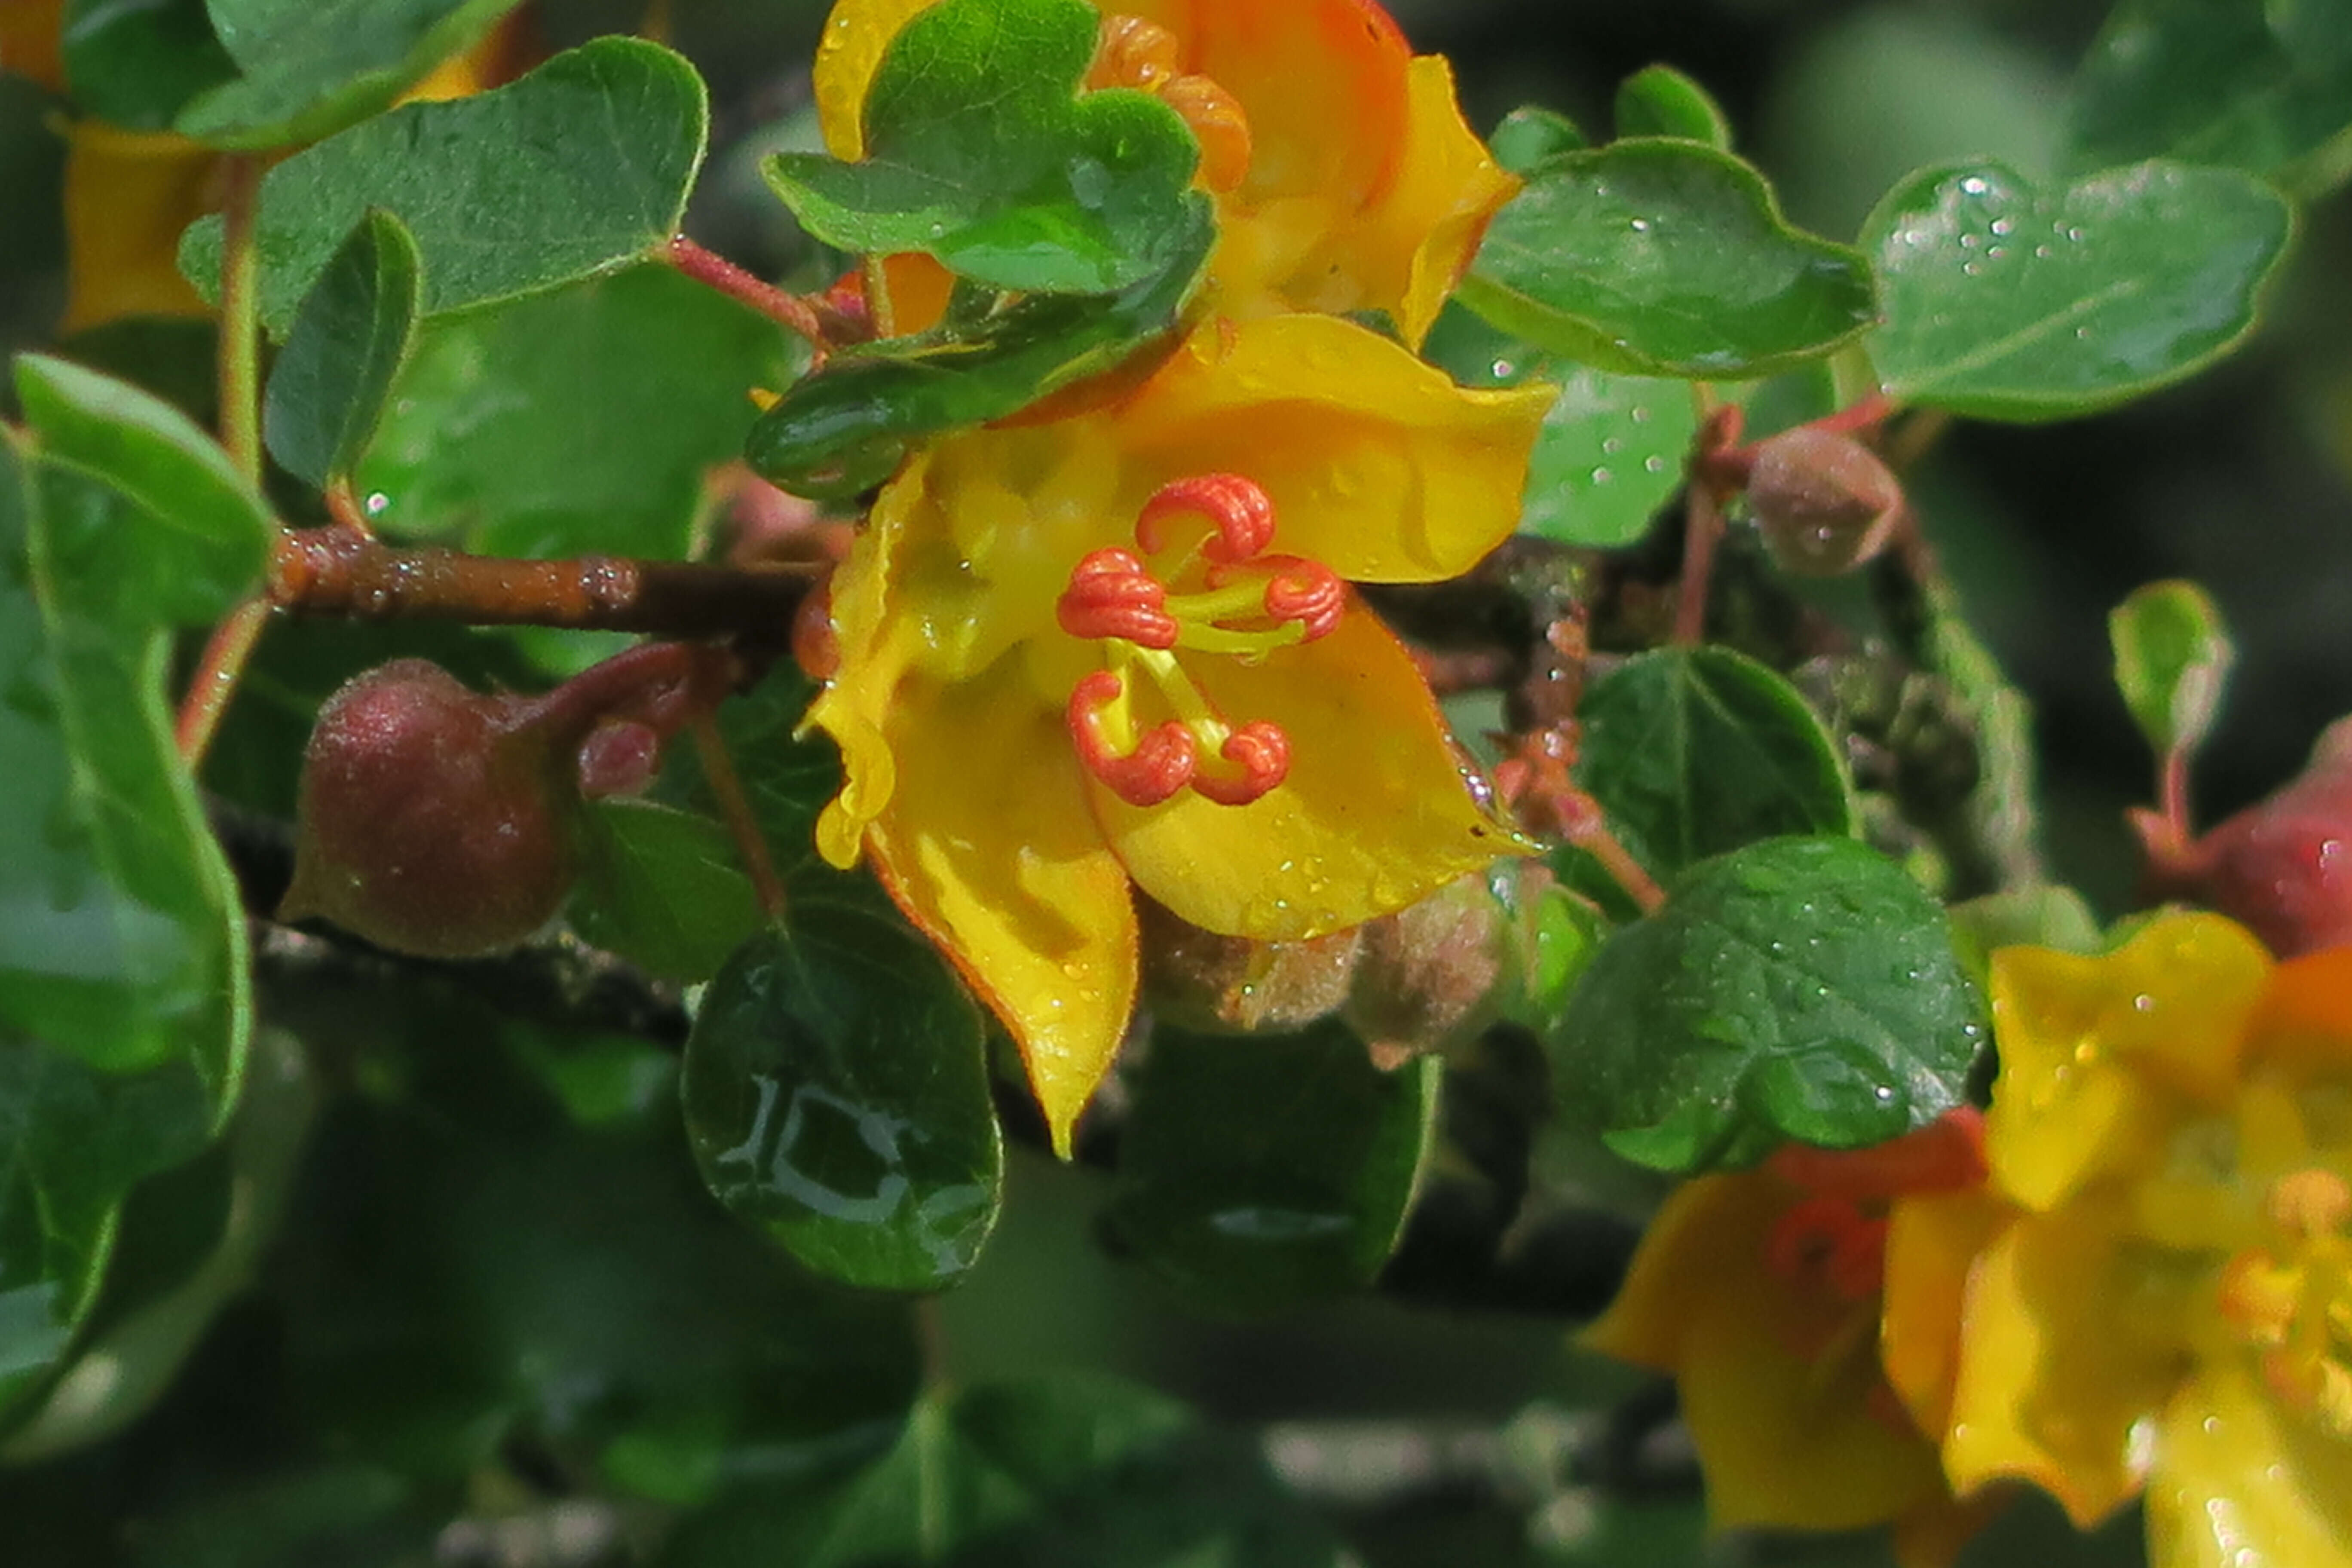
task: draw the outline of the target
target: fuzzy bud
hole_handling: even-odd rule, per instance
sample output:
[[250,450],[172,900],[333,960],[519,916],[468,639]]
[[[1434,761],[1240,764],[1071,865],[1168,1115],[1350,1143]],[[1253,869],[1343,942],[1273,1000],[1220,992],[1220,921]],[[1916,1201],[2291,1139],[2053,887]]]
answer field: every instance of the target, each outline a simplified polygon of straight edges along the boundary
[[1189,924],[1150,900],[1139,900],[1144,998],[1156,1016],[1180,1026],[1223,1033],[1298,1030],[1335,1012],[1347,1001],[1360,944],[1360,927],[1301,942],[1265,942],[1213,933]]
[[390,950],[436,959],[478,956],[519,944],[555,915],[575,879],[576,738],[556,726],[523,721],[534,706],[529,699],[479,695],[427,661],[403,658],[365,673],[341,688],[323,706],[307,750],[299,794],[297,866],[278,919],[320,916]]
[[1806,576],[1835,576],[1872,560],[1886,546],[1903,512],[1905,496],[1896,477],[1873,451],[1848,435],[1801,426],[1761,441],[1755,449],[1746,490],[1749,510],[1776,560],[1789,572]]
[[1512,920],[1482,872],[1465,876],[1409,908],[1371,922],[1363,928],[1363,953],[1343,1016],[1366,1043],[1376,1066],[1391,1070],[1415,1056],[1446,1049],[1476,1033],[1496,1016],[1496,989],[1514,970]]

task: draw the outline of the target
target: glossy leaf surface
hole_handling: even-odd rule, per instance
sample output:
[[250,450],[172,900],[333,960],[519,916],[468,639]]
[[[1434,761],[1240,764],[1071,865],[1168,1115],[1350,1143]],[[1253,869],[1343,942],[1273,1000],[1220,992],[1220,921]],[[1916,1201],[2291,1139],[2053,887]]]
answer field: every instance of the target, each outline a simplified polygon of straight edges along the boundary
[[354,477],[375,526],[391,536],[439,540],[486,553],[543,557],[603,552],[675,558],[686,554],[707,471],[738,452],[755,415],[745,388],[782,383],[791,374],[781,335],[770,323],[669,268],[650,268],[427,327],[397,384],[380,430]]
[[215,36],[239,69],[239,76],[195,98],[177,117],[175,130],[211,145],[236,150],[267,149],[316,140],[382,111],[444,59],[467,47],[520,0],[206,0]]
[[641,800],[617,799],[597,802],[588,816],[586,868],[570,915],[582,938],[664,978],[688,983],[706,981],[761,924],[758,900],[725,826],[708,817]]
[[[1582,731],[1574,777],[1603,807],[1611,829],[1634,859],[1662,881],[1703,859],[1763,838],[1787,835],[1851,835],[1857,829],[1852,786],[1830,735],[1793,686],[1764,666],[1725,647],[1657,650],[1636,656],[1591,687],[1577,712]],[[1563,850],[1557,858],[1573,884],[1607,900],[1617,898],[1613,886],[1580,851]]]
[[1086,0],[947,0],[918,14],[890,43],[864,104],[865,158],[853,164],[813,154],[778,153],[763,166],[770,183],[813,235],[839,248],[861,253],[929,252],[957,274],[1001,289],[1109,293],[1156,275],[1201,220],[1207,199],[1189,189],[1200,153],[1192,135],[1172,109],[1139,89],[1076,92],[1096,53],[1102,19]]
[[1626,79],[1618,88],[1613,109],[1615,128],[1619,138],[1669,137],[1698,142],[1727,153],[1733,145],[1728,117],[1704,87],[1685,73],[1664,65],[1653,65]]
[[2095,411],[2186,376],[2233,347],[2256,322],[2263,291],[2294,229],[2292,207],[2265,183],[2234,171],[2155,162],[2111,171],[2046,191],[1999,163],[1950,165],[1921,172],[1891,192],[1866,225],[1863,242],[1877,261],[1886,321],[1868,344],[1886,390],[1904,400],[1983,418],[2031,422]]
[[1654,137],[1554,155],[1526,172],[1528,186],[1497,214],[1456,299],[1488,321],[1564,357],[1619,374],[1727,380],[1764,374],[1828,353],[1858,335],[1877,318],[1868,266],[1858,253],[1789,226],[1759,173],[1727,153],[1684,141]]
[[877,898],[824,887],[810,879],[793,889],[787,926],[745,944],[701,999],[682,1079],[689,1136],[705,1181],[732,1212],[773,1237],[813,1270],[847,1283],[878,1289],[925,1290],[950,1284],[976,1260],[995,1217],[1003,1155],[988,1088],[981,1013],[940,955]]
[[1465,387],[1481,388],[1518,385],[1532,380],[1554,382],[1559,389],[1530,457],[1519,531],[1569,544],[1610,548],[1631,544],[1646,533],[1656,512],[1681,485],[1684,460],[1697,423],[1689,386],[1681,381],[1616,374],[1562,361],[1458,308],[1446,310],[1423,346],[1424,356],[1444,367]]
[[421,261],[415,240],[394,215],[377,209],[367,214],[337,252],[300,307],[283,349],[272,364],[265,402],[265,437],[272,458],[316,488],[349,475],[376,432],[393,385],[413,346],[422,303]]
[[1062,1374],[929,1394],[917,1406],[894,1448],[844,1481],[755,1493],[689,1528],[664,1559],[667,1568],[727,1568],[749,1561],[793,1562],[799,1568],[875,1568],[908,1564],[1020,1564],[1022,1568],[1168,1568],[1212,1563],[1224,1568],[1335,1568],[1346,1559],[1299,1504],[1281,1492],[1248,1449],[1202,1428],[1173,1400],[1100,1376]]
[[2137,724],[2158,755],[2198,747],[2217,717],[2223,689],[2236,652],[2218,606],[2200,585],[2183,580],[2149,584],[2136,591],[2108,616],[2116,683]]
[[1548,1047],[1563,1109],[1623,1156],[1660,1170],[1683,1173],[1752,1164],[1788,1139],[1834,1148],[1865,1147],[1923,1125],[1959,1103],[1984,1037],[1977,997],[1956,961],[1943,910],[1880,852],[1845,838],[1788,838],[1760,842],[1698,865],[1674,883],[1664,909],[1616,932],[1592,963],[1568,1009],[1549,1032]]
[[2265,4],[2263,0],[2126,0],[2114,10],[2078,70],[2069,117],[2069,168],[2078,173],[2156,156],[2238,167],[2275,179],[2292,194],[2310,200],[2352,175],[2352,5],[2346,0],[2305,0],[2294,5]]
[[68,83],[78,107],[114,126],[141,131],[164,130],[191,98],[234,78],[237,66],[215,36],[205,0],[152,0],[127,6],[117,0],[66,0],[60,26],[61,53]]
[[1586,150],[1591,142],[1567,115],[1542,106],[1531,104],[1515,109],[1503,119],[1489,139],[1489,150],[1498,164],[1511,174],[1523,176],[1553,153]]
[[1156,1028],[1122,1135],[1118,1182],[1108,1222],[1144,1261],[1189,1298],[1227,1310],[1266,1310],[1360,1287],[1372,1278],[1394,1245],[1433,1128],[1442,1067],[1435,1058],[1419,1058],[1387,1074],[1373,1067],[1361,1042],[1345,1025],[1328,1020],[1297,1035],[1231,1037]]
[[[709,113],[704,84],[687,61],[657,45],[607,37],[558,56],[512,85],[459,101],[410,104],[353,127],[275,165],[264,178],[257,229],[262,318],[274,337],[287,332],[298,306],[355,224],[373,206],[395,213],[415,237],[424,261],[427,316],[470,309],[618,269],[649,256],[675,233],[704,152]],[[220,273],[221,226],[216,216],[192,226],[180,245],[181,270],[209,296]]]

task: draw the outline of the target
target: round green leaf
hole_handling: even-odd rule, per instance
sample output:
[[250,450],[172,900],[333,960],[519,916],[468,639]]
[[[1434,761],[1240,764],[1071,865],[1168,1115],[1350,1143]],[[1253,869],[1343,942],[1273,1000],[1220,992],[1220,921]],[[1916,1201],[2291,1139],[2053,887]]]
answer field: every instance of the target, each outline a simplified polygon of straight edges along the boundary
[[[1858,827],[1852,785],[1832,737],[1793,686],[1769,668],[1727,648],[1666,648],[1637,656],[1591,687],[1578,710],[1581,733],[1575,780],[1601,805],[1612,830],[1635,860],[1662,880],[1701,860],[1762,838],[1789,835],[1853,835]],[[1581,851],[1562,850],[1558,862],[1573,884],[1614,904],[1623,897]]]
[[374,435],[394,382],[412,348],[422,303],[421,263],[414,238],[391,213],[372,209],[339,249],[300,307],[284,348],[272,365],[265,403],[265,439],[278,463],[316,488],[349,475]]
[[1497,163],[1512,174],[1524,175],[1553,153],[1586,149],[1591,142],[1569,117],[1539,105],[1524,105],[1510,111],[1498,125],[1489,140],[1490,150]]
[[1189,1296],[1226,1310],[1266,1310],[1360,1287],[1370,1279],[1394,1246],[1433,1131],[1441,1067],[1434,1058],[1420,1058],[1390,1074],[1372,1067],[1362,1042],[1342,1024],[1328,1021],[1297,1035],[1224,1037],[1160,1026],[1156,1031],[1123,1133],[1110,1224],[1147,1264]]
[[2126,0],[2113,10],[2076,75],[2069,120],[2069,170],[2087,171],[2153,156],[2232,166],[2267,176],[2306,201],[2324,195],[2352,174],[2352,0],[2303,0],[2289,5],[2257,0]]
[[1751,1164],[1790,1139],[1831,1148],[1868,1146],[1926,1124],[1959,1103],[1984,1037],[1976,994],[1957,963],[1944,910],[1881,853],[1846,838],[1782,838],[1751,846],[1698,865],[1678,880],[1664,909],[1616,932],[1602,949],[1546,1042],[1563,1109],[1624,1156],[1657,1169],[1685,1173]]
[[761,923],[758,900],[726,827],[710,818],[644,801],[623,798],[596,802],[587,816],[588,863],[569,916],[583,940],[624,957],[657,976],[691,984],[709,979]]
[[1887,390],[1904,400],[1982,418],[2028,422],[2072,416],[2119,403],[2189,374],[2231,349],[2255,324],[2262,293],[2294,230],[2293,208],[2269,184],[2236,171],[2152,162],[2087,177],[2049,192],[1998,163],[1950,165],[1920,172],[1888,195],[1864,227],[1864,243],[1878,263],[1886,321],[1868,345]]
[[[706,89],[693,68],[671,51],[641,40],[605,37],[560,55],[512,85],[462,100],[411,104],[357,125],[275,165],[264,178],[255,235],[260,264],[260,316],[274,336],[283,338],[300,302],[355,225],[373,207],[395,213],[415,238],[425,267],[424,310],[428,316],[467,310],[618,269],[651,255],[676,232],[705,151],[709,114]],[[208,299],[217,294],[222,223],[216,216],[192,225],[180,244],[180,268]]]
[[205,0],[146,0],[126,5],[121,0],[66,0],[59,30],[60,53],[69,90],[79,109],[113,125],[139,131],[164,131],[190,98],[235,78],[237,67],[215,33]]
[[2158,754],[2195,749],[2202,741],[2214,720],[2236,650],[2217,605],[2200,585],[2182,580],[2144,585],[2126,598],[2108,617],[2116,683],[2137,724]]
[[1190,191],[1199,144],[1173,110],[1142,90],[1077,91],[1097,47],[1102,19],[1087,0],[946,0],[916,16],[888,45],[864,103],[865,158],[850,163],[810,153],[779,153],[763,166],[768,181],[814,236],[842,249],[867,253],[928,251],[958,274],[1001,289],[1110,293],[1150,279],[1191,236],[1207,198]]
[[1614,100],[1614,122],[1619,138],[1667,137],[1698,142],[1728,153],[1733,140],[1728,119],[1711,95],[1693,79],[1668,66],[1653,65],[1626,79],[1620,86]]
[[1788,226],[1761,175],[1750,165],[1717,149],[1678,139],[1624,140],[1603,148],[1555,154],[1528,172],[1527,187],[1497,214],[1456,298],[1496,325],[1570,359],[1616,373],[1717,380],[1752,377],[1828,353],[1858,335],[1877,319],[1869,270],[1862,255]]
[[1003,1154],[988,1089],[982,1015],[934,949],[878,900],[804,882],[794,889],[788,926],[751,940],[721,971],[704,996],[688,1047],[682,1083],[690,1142],[706,1183],[730,1210],[772,1237],[814,1271],[856,1285],[892,1290],[932,1290],[952,1282],[975,1261],[996,1216]]

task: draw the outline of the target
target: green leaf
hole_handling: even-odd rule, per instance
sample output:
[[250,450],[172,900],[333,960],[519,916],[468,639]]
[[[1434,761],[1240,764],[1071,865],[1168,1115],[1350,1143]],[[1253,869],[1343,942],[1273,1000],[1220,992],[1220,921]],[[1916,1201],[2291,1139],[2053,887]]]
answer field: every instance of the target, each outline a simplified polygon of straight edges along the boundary
[[687,554],[707,471],[738,453],[756,412],[744,391],[790,375],[782,337],[771,323],[667,268],[650,268],[426,328],[396,385],[378,435],[353,478],[376,528],[394,537],[439,539],[475,552],[542,558],[601,552],[674,559]]
[[[706,148],[709,113],[705,87],[689,64],[669,50],[633,38],[604,37],[558,56],[511,86],[457,101],[410,104],[354,127],[276,164],[264,178],[256,230],[261,318],[275,338],[286,333],[299,305],[350,232],[372,207],[394,212],[415,236],[425,267],[424,310],[429,316],[472,309],[619,269],[653,255],[677,230]],[[180,244],[180,268],[208,299],[216,293],[222,243],[219,217],[192,225]]]
[[664,1568],[733,1568],[751,1562],[791,1563],[798,1568],[894,1568],[909,1563],[1018,1564],[1023,1568],[1338,1568],[1346,1559],[1303,1507],[1276,1486],[1250,1447],[1202,1428],[1175,1401],[1099,1376],[1068,1373],[928,1394],[888,1454],[843,1482],[751,1495],[740,1507],[691,1521],[662,1558]]
[[1490,150],[1499,166],[1516,175],[1525,175],[1553,153],[1582,150],[1591,145],[1589,140],[1569,117],[1538,105],[1523,105],[1507,114],[1489,138]]
[[948,0],[916,16],[888,45],[864,104],[866,157],[854,164],[807,153],[775,153],[762,167],[771,184],[814,236],[843,250],[867,253],[927,251],[958,274],[1001,289],[1107,293],[1129,288],[1163,270],[1171,250],[1187,240],[1208,203],[1190,188],[1200,148],[1174,110],[1140,89],[1077,90],[1097,48],[1102,19],[1087,0]]
[[1624,79],[1615,96],[1613,116],[1619,138],[1667,137],[1698,142],[1727,153],[1732,148],[1732,133],[1728,120],[1712,96],[1693,79],[1666,65],[1653,65]]
[[1362,1042],[1343,1024],[1328,1020],[1296,1035],[1229,1037],[1158,1027],[1124,1127],[1109,1224],[1142,1260],[1187,1296],[1225,1310],[1265,1311],[1351,1289],[1370,1282],[1394,1247],[1433,1127],[1442,1064],[1433,1057],[1418,1058],[1391,1074],[1373,1068]]
[[726,828],[713,819],[645,801],[616,799],[597,802],[587,816],[588,862],[570,915],[583,940],[623,956],[657,976],[688,984],[709,980],[731,953],[756,931],[761,920],[759,902]]
[[[1602,805],[1611,830],[1636,861],[1662,881],[1696,862],[1763,838],[1790,835],[1853,835],[1858,827],[1852,785],[1830,734],[1796,689],[1771,669],[1726,647],[1664,648],[1636,656],[1590,688],[1577,711],[1582,733],[1573,776]],[[1614,904],[1622,895],[1579,850],[1562,850],[1557,859],[1573,884]]]
[[1862,255],[1787,226],[1760,174],[1728,153],[1687,142],[1662,138],[1625,141],[1591,151],[1557,153],[1528,172],[1528,185],[1498,213],[1456,298],[1494,324],[1568,358],[1620,374],[1717,380],[1759,376],[1832,352],[1871,326],[1877,315],[1868,268]]
[[2087,903],[2074,888],[2057,884],[2034,884],[1971,900],[1949,907],[1958,953],[1965,970],[1979,985],[1989,985],[1990,954],[1997,948],[2013,945],[2042,946],[2085,955],[2097,953],[2105,944],[2102,927]]
[[2126,0],[2113,10],[2077,72],[2069,118],[2068,171],[2084,172],[2154,156],[2233,166],[2270,177],[2295,196],[2315,200],[2352,175],[2352,0],[2304,0],[2284,5],[2257,0]]
[[234,78],[237,67],[215,34],[204,0],[66,0],[58,37],[66,77],[78,109],[112,125],[141,131],[165,130],[191,98]]
[[265,432],[268,448],[281,466],[319,489],[349,475],[376,433],[394,381],[410,354],[422,306],[421,263],[414,238],[393,214],[372,209],[338,251],[299,308],[283,350],[272,365],[265,403]]
[[687,1051],[682,1086],[690,1141],[704,1179],[723,1203],[820,1274],[868,1289],[926,1291],[952,1282],[974,1263],[995,1219],[1003,1172],[1003,1146],[990,1098],[981,1013],[935,949],[884,905],[804,879],[793,888],[785,928],[756,938],[730,961],[704,995]]
[[1032,295],[971,325],[952,320],[931,331],[847,350],[830,357],[822,371],[797,383],[758,418],[745,445],[745,458],[761,476],[795,493],[820,499],[845,499],[879,483],[898,467],[915,440],[1009,416],[1050,394],[1135,358],[1171,333],[1215,236],[1215,226],[1203,215],[1162,271],[1118,295]]
[[1622,1155],[1655,1169],[1684,1173],[1752,1164],[1788,1139],[1832,1148],[1865,1147],[1924,1125],[1958,1104],[1984,1037],[1976,995],[1954,957],[1949,925],[1941,908],[1878,851],[1844,838],[1778,838],[1696,866],[1675,884],[1664,910],[1616,932],[1601,951],[1546,1042],[1564,1108]]
[[111,624],[200,625],[215,620],[259,583],[275,524],[263,500],[236,470],[218,443],[173,406],[139,389],[63,361],[26,354],[16,361],[17,392],[48,467],[70,468],[101,484],[124,514],[115,523],[138,537],[88,541],[87,548],[104,556],[104,576],[70,584],[80,609]]
[[1423,356],[1447,369],[1460,384],[1475,388],[1513,386],[1535,380],[1557,382],[1559,391],[1537,438],[1523,494],[1519,531],[1564,543],[1599,548],[1627,546],[1646,535],[1656,514],[1681,485],[1684,461],[1696,429],[1697,416],[1688,384],[1685,382],[1621,375],[1563,362],[1450,304],[1424,343]]
[[1888,392],[1908,402],[1987,419],[2032,422],[2091,413],[2183,378],[2228,352],[2256,324],[2261,296],[2294,229],[2292,206],[2263,181],[2234,171],[2153,162],[2097,174],[2047,192],[1998,163],[1958,164],[1921,171],[1889,194],[1865,226],[1864,242],[1877,260],[1886,320],[1868,346]]
[[2147,584],[2132,593],[2108,617],[2116,682],[2134,720],[2158,755],[2192,752],[2202,742],[2215,718],[2236,651],[2218,606],[2200,585],[2184,580]]
[[520,0],[207,0],[215,32],[242,74],[194,100],[179,114],[174,130],[210,145],[230,150],[261,150],[315,141],[381,112],[447,58],[469,47]]

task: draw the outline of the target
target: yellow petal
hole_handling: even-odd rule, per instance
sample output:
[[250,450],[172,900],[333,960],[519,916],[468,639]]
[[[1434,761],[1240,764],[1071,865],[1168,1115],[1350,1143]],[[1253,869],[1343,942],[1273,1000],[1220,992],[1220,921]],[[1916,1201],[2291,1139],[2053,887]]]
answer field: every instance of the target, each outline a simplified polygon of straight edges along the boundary
[[1940,1436],[1948,1430],[1964,1329],[1963,1310],[1968,1280],[1979,1255],[2016,1212],[1995,1195],[1978,1190],[1902,1198],[1894,1205],[1889,1223],[1881,1332],[1881,1356],[1887,1378],[1922,1431]]
[[2118,1247],[2120,1217],[2114,1205],[2084,1202],[2047,1215],[2025,1216],[1993,1237],[1971,1271],[1963,1311],[1965,1330],[1944,1455],[1952,1487],[1964,1497],[1999,1477],[2035,1482],[2059,1500],[2080,1527],[2093,1526],[2134,1494],[2145,1478],[2147,1425],[2172,1393],[2181,1366],[2179,1347],[2150,1331],[2147,1309],[2132,1300]]
[[891,42],[911,19],[938,0],[839,0],[828,16],[813,66],[813,90],[825,146],[835,158],[855,161],[865,156],[863,107],[869,89]]
[[2162,916],[2112,953],[2086,956],[2035,948],[2003,948],[1993,954],[1991,984],[1995,1033],[2003,1063],[1987,1121],[1987,1155],[1998,1184],[2028,1207],[2043,1210],[2061,1203],[2093,1176],[2144,1166],[2180,1110],[2194,1102],[2223,1107],[2231,1099],[2248,1023],[2273,968],[2265,950],[2242,928],[2215,915]]
[[1476,250],[1489,218],[1517,190],[1518,182],[1502,171],[1462,119],[1450,65],[1443,57],[1428,56],[1412,60],[1408,79],[1407,133],[1395,178],[1350,228],[1347,247],[1364,278],[1365,305],[1389,310],[1407,342],[1417,348]]
[[1353,607],[1329,637],[1275,653],[1255,668],[1234,658],[1188,658],[1184,667],[1234,725],[1265,719],[1280,726],[1290,739],[1290,771],[1285,782],[1249,805],[1221,805],[1187,790],[1160,805],[1138,808],[1094,784],[1091,795],[1105,831],[1139,886],[1181,918],[1213,932],[1270,940],[1308,939],[1402,908],[1468,872],[1529,847],[1473,798],[1433,700],[1409,656],[1370,613]]
[[1439,580],[1461,574],[1510,534],[1517,524],[1528,459],[1551,396],[1549,389],[1468,392],[1389,340],[1341,319],[1296,314],[1203,330],[1114,416],[1116,437],[1153,480],[1226,470],[1255,479],[1276,504],[1274,551],[1317,558],[1350,581],[1381,583]]
[[218,205],[217,154],[177,135],[125,132],[83,120],[69,130],[63,199],[68,251],[68,299],[61,330],[70,332],[130,315],[206,316],[210,310],[176,268],[177,246],[183,229]]
[[1072,1127],[1117,1052],[1134,1005],[1138,970],[1135,916],[1125,874],[1098,836],[1080,789],[1080,773],[1060,716],[1037,706],[1015,658],[978,679],[944,689],[916,679],[899,688],[890,734],[896,763],[896,792],[867,828],[867,842],[886,883],[908,916],[942,948],[1015,1037],[1059,1153],[1068,1156]]
[[1886,1521],[1945,1493],[1934,1447],[1888,1409],[1876,1369],[1871,1302],[1837,1300],[1782,1278],[1767,1263],[1768,1237],[1791,1201],[1790,1189],[1766,1174],[1752,1173],[1693,1181],[1678,1191],[1654,1220],[1616,1301],[1583,1339],[1592,1349],[1673,1372],[1706,1479],[1710,1519],[1717,1524],[1847,1529]]
[[2150,1568],[2345,1568],[2352,1563],[2352,1445],[2327,1437],[2277,1405],[2235,1360],[2208,1365],[2186,1384],[2165,1415],[2160,1433],[2157,1476],[2148,1488],[2147,1516]]

